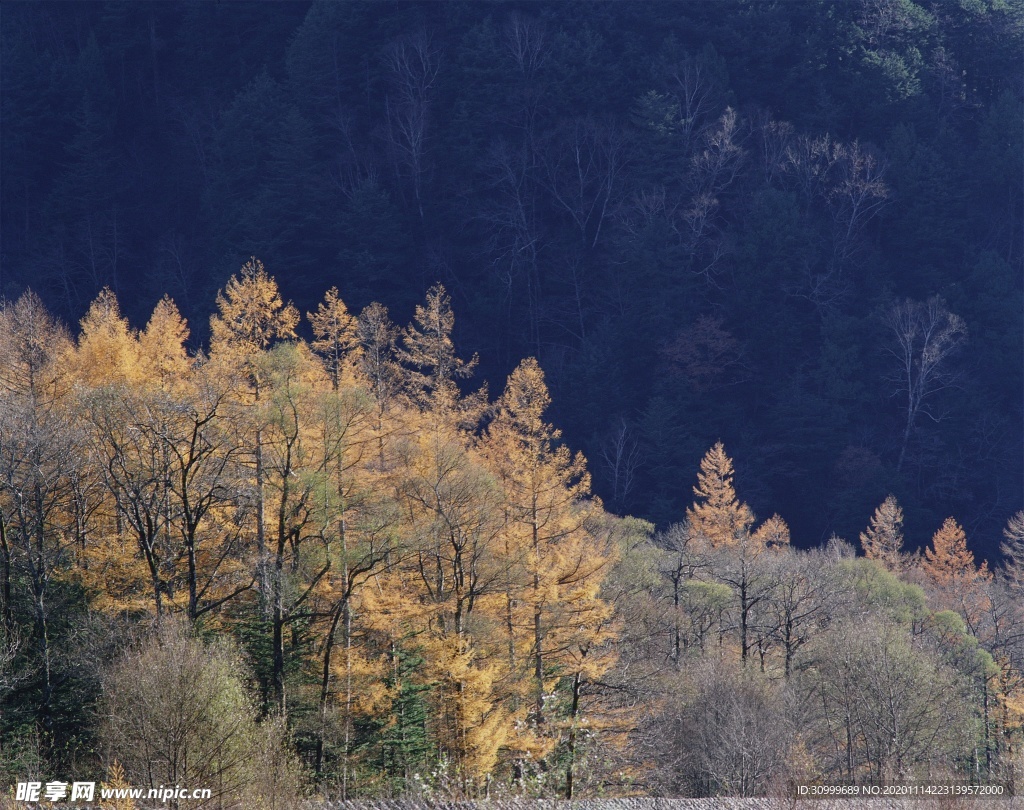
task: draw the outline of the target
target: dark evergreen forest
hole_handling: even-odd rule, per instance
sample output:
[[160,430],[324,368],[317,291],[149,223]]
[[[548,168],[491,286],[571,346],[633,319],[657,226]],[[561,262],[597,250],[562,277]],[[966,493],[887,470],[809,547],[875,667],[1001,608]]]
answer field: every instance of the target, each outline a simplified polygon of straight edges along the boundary
[[963,522],[975,552],[995,562],[1006,518],[1024,506],[1022,308],[1022,4],[1006,0],[859,0],[852,2],[5,3],[2,13],[2,239],[0,294],[12,301],[30,287],[61,320],[76,324],[101,289],[109,286],[136,327],[168,292],[192,326],[192,349],[206,347],[215,294],[250,256],[257,256],[303,313],[334,285],[354,312],[378,300],[402,323],[435,281],[451,293],[459,354],[482,358],[471,387],[488,380],[495,392],[522,357],[537,356],[551,388],[554,421],[589,460],[595,489],[610,510],[666,525],[683,518],[702,454],[720,438],[736,460],[739,487],[757,515],[782,514],[800,546],[818,546],[834,533],[853,540],[889,492],[905,509],[908,546],[923,546],[948,514]]

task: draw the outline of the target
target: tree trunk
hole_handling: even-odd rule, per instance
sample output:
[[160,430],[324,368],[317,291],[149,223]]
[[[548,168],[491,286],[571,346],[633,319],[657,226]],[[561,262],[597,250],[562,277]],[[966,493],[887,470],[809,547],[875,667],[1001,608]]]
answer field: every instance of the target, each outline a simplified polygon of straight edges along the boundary
[[578,672],[574,674],[572,700],[570,714],[570,728],[568,738],[568,762],[566,768],[566,785],[565,800],[572,800],[574,791],[574,771],[577,737],[576,723],[579,712],[579,706],[582,683],[581,674]]

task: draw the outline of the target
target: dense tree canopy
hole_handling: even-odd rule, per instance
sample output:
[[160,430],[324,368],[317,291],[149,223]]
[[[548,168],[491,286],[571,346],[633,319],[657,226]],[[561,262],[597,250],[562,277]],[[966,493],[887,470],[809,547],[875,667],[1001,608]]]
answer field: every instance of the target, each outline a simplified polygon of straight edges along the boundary
[[492,403],[485,390],[462,391],[475,361],[462,361],[451,337],[457,322],[444,286],[434,284],[404,331],[392,326],[378,303],[354,318],[333,287],[309,318],[317,340],[295,338],[298,315],[259,260],[249,259],[218,296],[210,353],[185,351],[189,327],[169,297],[160,298],[144,330],[133,328],[109,287],[97,294],[72,340],[30,291],[0,311],[3,348],[0,430],[0,777],[55,770],[135,784],[213,778],[229,807],[273,787],[351,796],[410,794],[477,796],[490,792],[570,797],[603,792],[756,795],[794,778],[879,783],[897,773],[908,779],[939,771],[1003,783],[1016,778],[1024,729],[1024,602],[1020,599],[1019,512],[1005,527],[1006,566],[977,565],[963,526],[947,517],[922,555],[902,549],[902,507],[890,494],[860,535],[864,558],[839,537],[810,552],[792,547],[790,527],[777,513],[761,521],[741,497],[744,475],[719,441],[701,459],[691,504],[665,533],[641,519],[613,517],[593,495],[586,458],[571,451],[548,418],[552,399],[537,359],[522,360]]

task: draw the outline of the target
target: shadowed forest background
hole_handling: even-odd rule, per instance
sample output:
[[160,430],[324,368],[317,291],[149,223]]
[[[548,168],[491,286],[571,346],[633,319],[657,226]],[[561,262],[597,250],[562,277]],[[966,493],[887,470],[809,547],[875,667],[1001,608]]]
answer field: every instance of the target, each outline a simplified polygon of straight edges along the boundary
[[[1024,271],[1024,87],[1021,2],[862,0],[856,2],[574,3],[6,3],[0,21],[2,76],[0,491],[0,764],[0,776],[98,774],[137,785],[155,756],[164,782],[182,778],[172,748],[213,764],[188,778],[220,784],[216,801],[255,807],[268,794],[379,795],[761,794],[800,777],[876,783],[904,775],[1019,781],[1024,730]],[[191,719],[176,742],[153,719],[175,711]]]

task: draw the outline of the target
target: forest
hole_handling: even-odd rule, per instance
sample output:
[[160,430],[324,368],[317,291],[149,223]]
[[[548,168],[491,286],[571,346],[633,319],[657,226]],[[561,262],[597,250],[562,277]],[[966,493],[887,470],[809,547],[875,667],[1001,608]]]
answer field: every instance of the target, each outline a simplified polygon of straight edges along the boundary
[[1024,779],[1024,71],[1021,0],[723,0],[719,2],[45,2],[4,4],[0,33],[0,786],[34,777],[216,787],[212,806],[279,807],[300,797],[662,796],[765,795],[802,781],[872,784],[931,777],[1011,785]]
[[1004,565],[994,572],[973,557],[962,525],[949,516],[921,554],[905,549],[902,507],[890,494],[867,520],[857,546],[837,537],[812,551],[793,548],[789,525],[777,513],[760,520],[736,490],[734,463],[719,441],[701,459],[690,506],[662,533],[646,520],[612,515],[593,494],[585,458],[572,453],[548,418],[551,396],[537,360],[523,359],[493,401],[486,387],[462,393],[478,359],[460,357],[452,341],[455,319],[445,288],[433,285],[404,329],[376,302],[353,317],[334,287],[306,318],[313,342],[295,337],[300,316],[258,259],[251,258],[217,296],[208,354],[188,353],[189,328],[170,297],[160,299],[143,329],[132,329],[109,288],[96,296],[73,338],[30,291],[2,310],[0,389],[0,760],[3,778],[98,775],[110,784],[216,787],[212,806],[270,807],[311,790],[342,798],[407,796],[758,795],[815,779],[861,785],[919,778],[1012,786],[1024,767],[1024,514],[1012,515],[1004,531]]

